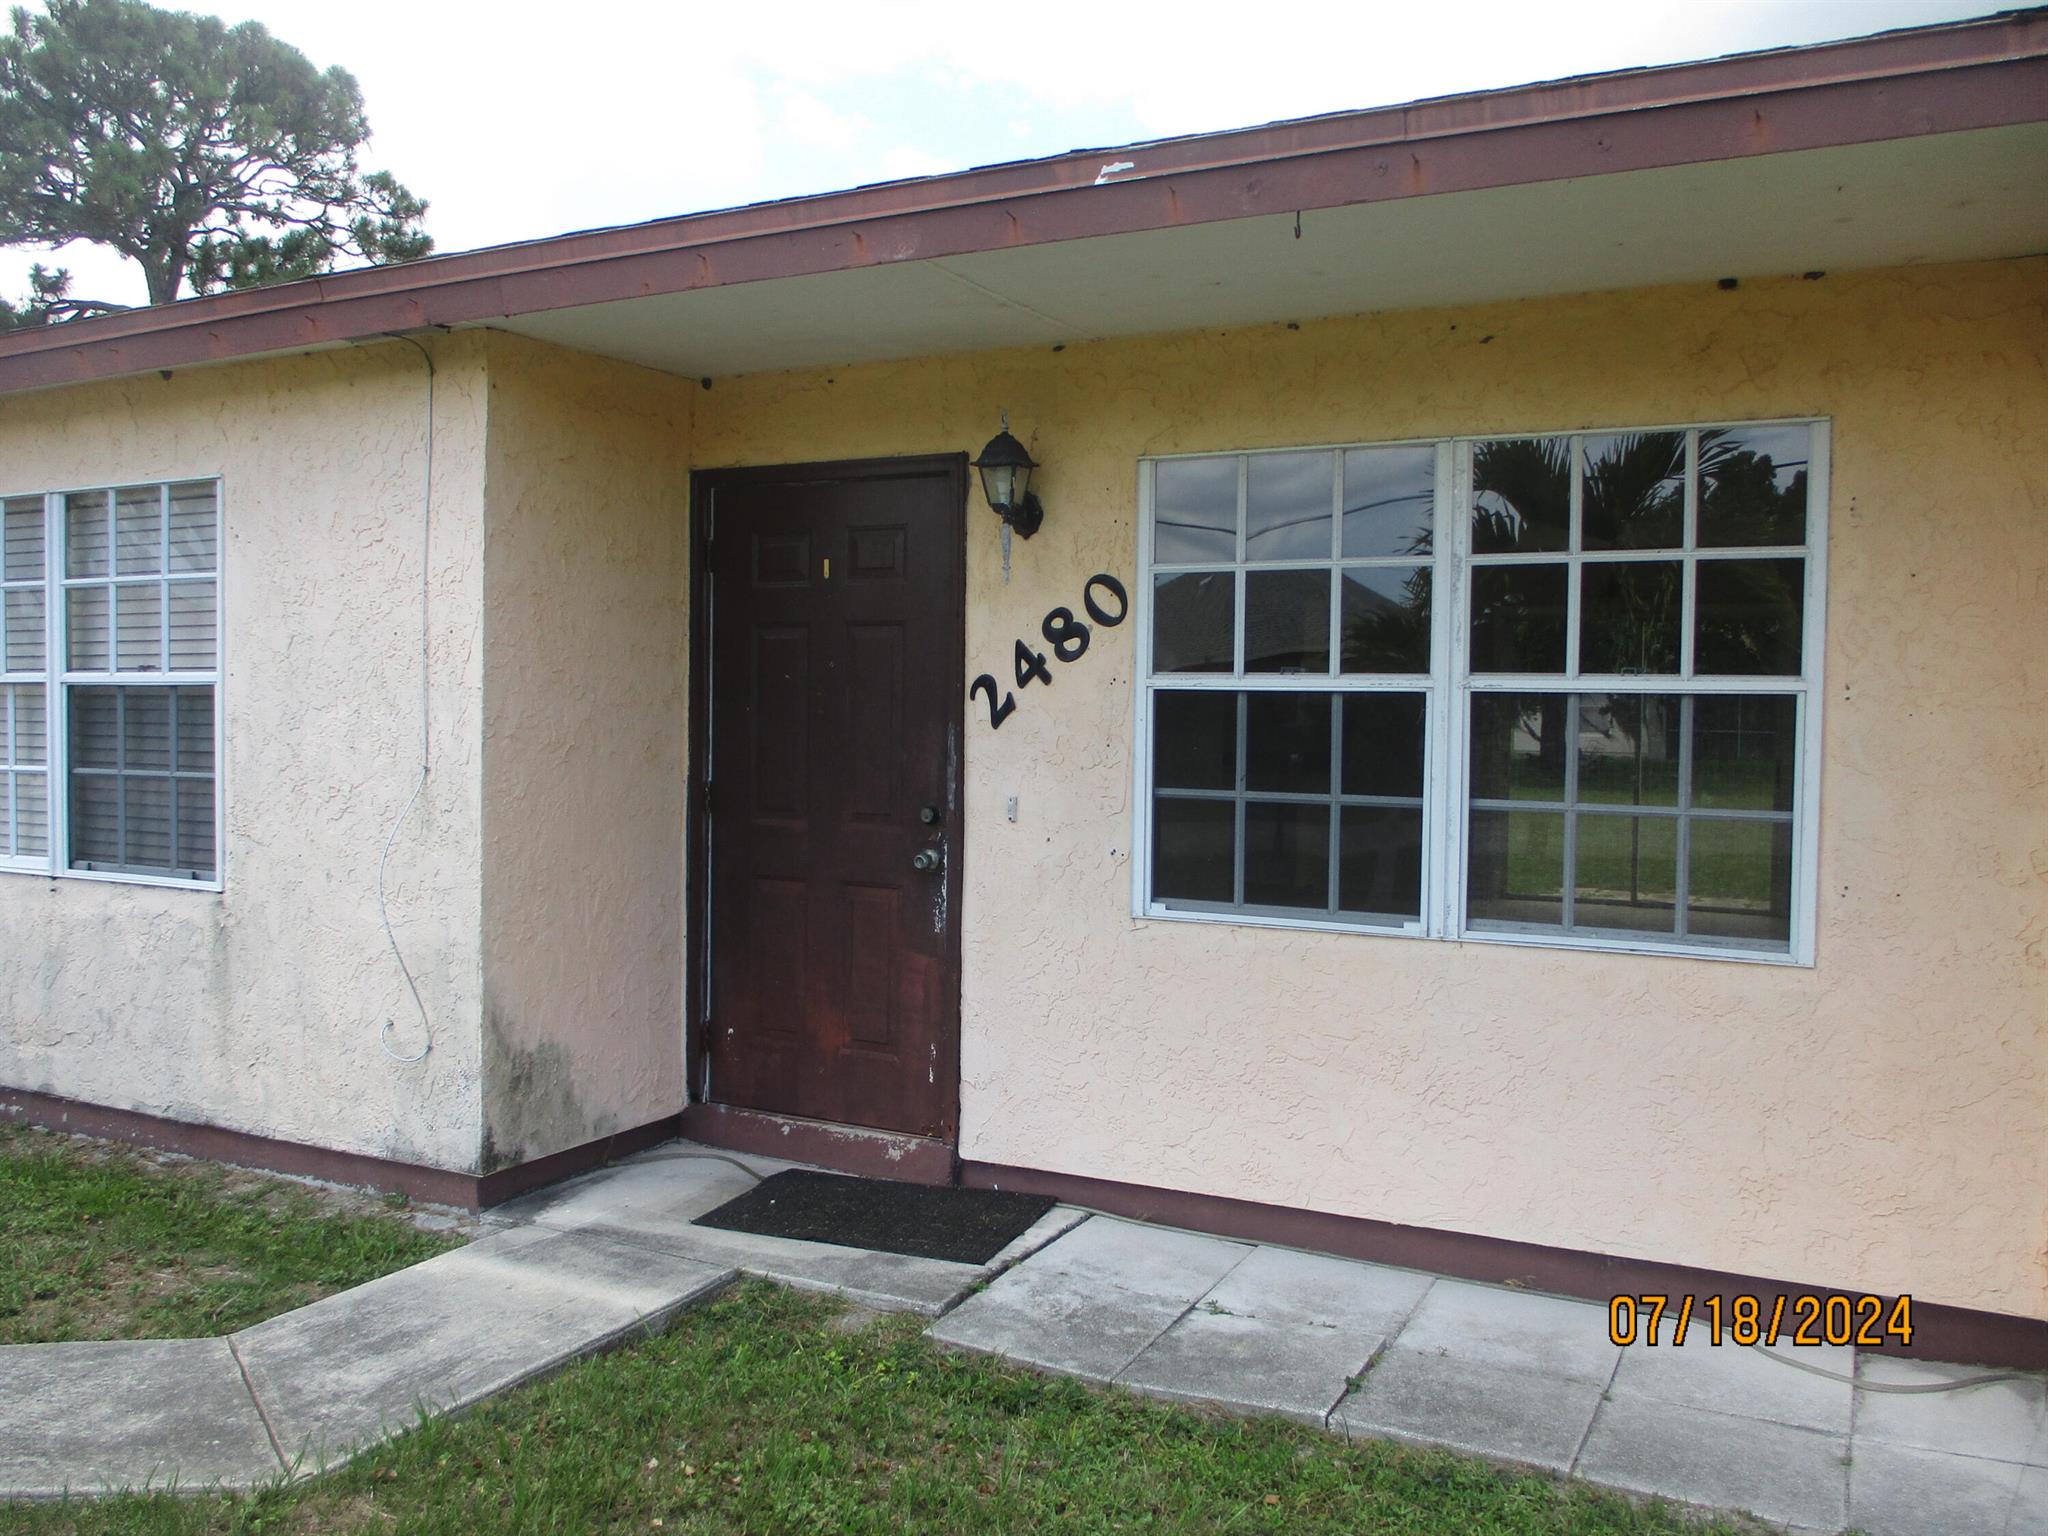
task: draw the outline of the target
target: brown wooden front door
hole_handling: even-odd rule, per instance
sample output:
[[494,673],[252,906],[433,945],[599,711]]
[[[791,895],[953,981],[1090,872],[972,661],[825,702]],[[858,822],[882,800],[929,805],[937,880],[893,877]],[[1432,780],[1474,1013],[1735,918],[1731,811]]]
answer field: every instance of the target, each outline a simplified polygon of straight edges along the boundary
[[715,1103],[954,1140],[958,1097],[960,770],[962,708],[964,461],[953,458],[725,472],[699,481],[708,502],[707,582],[709,662],[707,975],[702,1043],[705,1095]]

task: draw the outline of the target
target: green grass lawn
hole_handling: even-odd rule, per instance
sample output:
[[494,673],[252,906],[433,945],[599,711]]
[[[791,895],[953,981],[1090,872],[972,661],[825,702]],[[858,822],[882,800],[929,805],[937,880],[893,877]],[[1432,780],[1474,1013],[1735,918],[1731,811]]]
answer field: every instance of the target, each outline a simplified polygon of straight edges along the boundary
[[248,1498],[159,1496],[0,1509],[0,1534],[186,1536],[196,1533],[495,1532],[831,1533],[1149,1532],[1505,1536],[1734,1532],[1748,1526],[1700,1524],[1663,1509],[1450,1455],[1340,1439],[1280,1422],[1222,1419],[939,1351],[921,1336],[919,1319],[843,1312],[838,1304],[753,1282],[681,1320],[671,1332],[510,1394],[459,1420],[435,1420],[324,1479]]
[[0,1125],[0,1230],[8,1248],[0,1272],[0,1344],[156,1337],[190,1337],[225,1333],[436,1254],[459,1240],[427,1232],[370,1199],[341,1195],[202,1162],[166,1159],[90,1141]]

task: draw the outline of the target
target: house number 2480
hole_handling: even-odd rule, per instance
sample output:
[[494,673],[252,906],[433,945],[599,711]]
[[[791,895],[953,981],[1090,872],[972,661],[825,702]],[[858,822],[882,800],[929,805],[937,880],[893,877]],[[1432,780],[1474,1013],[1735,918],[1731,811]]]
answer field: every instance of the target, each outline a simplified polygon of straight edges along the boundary
[[[1062,606],[1051,609],[1042,620],[1041,632],[1053,655],[1063,664],[1077,661],[1088,649],[1092,635],[1088,624],[1078,621],[1070,608]],[[1128,615],[1129,595],[1120,580],[1104,572],[1090,577],[1083,587],[1082,603],[1090,618],[1101,627],[1112,628],[1122,624]],[[1017,707],[1014,692],[999,692],[994,675],[984,673],[975,678],[968,689],[970,698],[985,696],[991,728],[999,728]],[[1016,689],[1021,689],[1035,682],[1049,685],[1054,680],[1045,653],[1031,650],[1023,639],[1015,641],[1014,662]],[[1114,601],[1113,611],[1105,606],[1104,598]]]

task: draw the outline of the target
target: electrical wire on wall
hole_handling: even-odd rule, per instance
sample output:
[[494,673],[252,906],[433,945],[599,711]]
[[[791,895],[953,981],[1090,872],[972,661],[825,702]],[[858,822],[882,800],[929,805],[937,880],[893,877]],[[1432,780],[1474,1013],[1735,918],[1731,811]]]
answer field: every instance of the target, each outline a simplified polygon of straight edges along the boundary
[[379,1044],[387,1056],[400,1063],[411,1064],[423,1061],[432,1049],[432,1027],[416,981],[392,927],[388,911],[386,874],[389,858],[397,836],[419,800],[429,778],[431,763],[429,700],[429,614],[431,530],[435,437],[435,365],[427,348],[413,337],[393,334],[392,339],[414,346],[421,353],[427,368],[424,493],[421,521],[421,550],[419,656],[419,762],[413,790],[389,829],[380,855],[376,883],[378,913],[387,943],[404,979],[419,1020],[422,1041],[416,1054],[404,1054],[391,1045],[396,1021],[387,1015],[379,1031]]

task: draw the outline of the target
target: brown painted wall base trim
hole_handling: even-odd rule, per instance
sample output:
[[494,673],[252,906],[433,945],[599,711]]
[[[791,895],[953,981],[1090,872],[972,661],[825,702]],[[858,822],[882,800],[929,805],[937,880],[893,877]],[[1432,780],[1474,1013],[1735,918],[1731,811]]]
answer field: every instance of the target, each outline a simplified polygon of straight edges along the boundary
[[30,1090],[0,1087],[0,1122],[25,1123],[47,1129],[97,1137],[277,1173],[403,1194],[412,1199],[475,1211],[589,1170],[679,1135],[679,1117],[674,1115],[483,1176],[320,1147],[137,1111],[92,1104]]
[[838,1125],[716,1104],[694,1103],[685,1108],[681,1117],[681,1133],[691,1140],[728,1150],[808,1163],[846,1173],[932,1185],[949,1185],[956,1182],[957,1153],[950,1144],[929,1138]]
[[680,1115],[669,1115],[633,1128],[493,1172],[475,1181],[477,1186],[476,1205],[481,1208],[491,1207],[542,1187],[600,1168],[608,1163],[681,1136]]
[[137,1111],[97,1105],[29,1090],[0,1087],[0,1118],[53,1130],[86,1135],[262,1170],[405,1194],[412,1199],[475,1210],[478,1180],[474,1175],[319,1147],[216,1126],[183,1121]]
[[[1131,1218],[1237,1238],[1273,1243],[1487,1282],[1516,1285],[1605,1303],[1613,1294],[1720,1295],[1841,1294],[1836,1287],[1807,1285],[1306,1210],[998,1164],[964,1161],[959,1172],[964,1185],[1037,1194]],[[1913,1308],[1914,1336],[1910,1348],[1887,1347],[1886,1351],[1931,1359],[2039,1370],[2048,1368],[2048,1321],[1916,1301]]]

